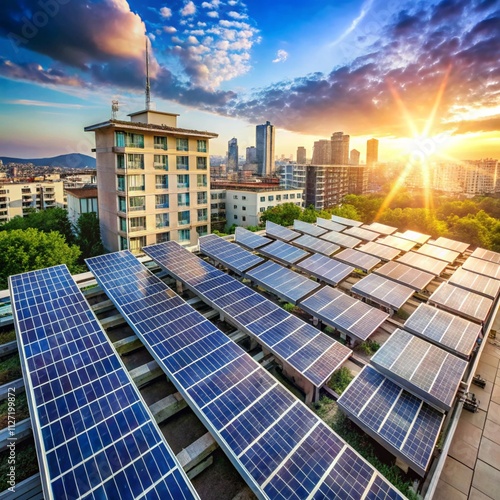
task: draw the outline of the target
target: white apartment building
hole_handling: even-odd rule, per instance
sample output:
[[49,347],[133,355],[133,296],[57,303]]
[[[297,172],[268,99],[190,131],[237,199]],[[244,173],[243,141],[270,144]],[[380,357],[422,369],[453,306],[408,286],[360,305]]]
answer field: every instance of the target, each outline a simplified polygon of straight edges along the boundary
[[97,187],[93,186],[92,187],[72,188],[66,188],[66,193],[68,217],[72,224],[76,224],[81,214],[95,212],[98,216],[98,194]]
[[280,167],[279,175],[280,177],[280,185],[287,189],[305,189],[306,183],[306,164],[290,163]]

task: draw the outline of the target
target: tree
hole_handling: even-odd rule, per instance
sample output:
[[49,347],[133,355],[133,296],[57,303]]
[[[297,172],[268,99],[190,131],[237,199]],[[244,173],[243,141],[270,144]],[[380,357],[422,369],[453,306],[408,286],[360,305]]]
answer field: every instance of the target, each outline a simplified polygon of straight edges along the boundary
[[302,212],[301,208],[293,203],[285,203],[271,208],[265,211],[261,215],[261,222],[265,224],[266,220],[284,226],[292,226],[295,220],[300,218]]
[[343,203],[343,204],[338,207],[327,209],[326,212],[330,215],[326,217],[322,215],[319,216],[321,217],[329,219],[331,215],[335,215],[339,217],[342,217],[354,220],[360,221],[361,219],[356,209],[353,205]]
[[315,223],[318,216],[318,211],[316,211],[313,205],[311,205],[307,207],[307,208],[303,210],[298,219],[305,222],[311,223]]
[[82,213],[78,219],[75,228],[76,235],[75,242],[80,247],[81,253],[80,262],[83,263],[84,259],[105,253],[105,250],[102,244],[100,231],[99,220],[95,212],[91,212],[89,213]]
[[0,231],[0,288],[5,289],[8,285],[7,278],[11,275],[61,264],[66,264],[71,272],[80,272],[81,268],[77,263],[80,251],[76,245],[68,245],[62,235],[56,232],[45,233],[33,228],[29,228],[25,230]]
[[490,235],[487,229],[482,225],[480,221],[473,216],[469,215],[469,216],[462,218],[455,216],[450,221],[449,237],[456,240],[470,243],[471,245],[490,249],[491,243]]

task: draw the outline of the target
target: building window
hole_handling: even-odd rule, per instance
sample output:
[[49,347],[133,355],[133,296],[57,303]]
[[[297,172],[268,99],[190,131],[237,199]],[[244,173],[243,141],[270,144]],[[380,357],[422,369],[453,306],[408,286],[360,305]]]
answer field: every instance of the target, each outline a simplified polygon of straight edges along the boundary
[[120,250],[127,250],[128,248],[127,239],[124,237],[120,236]]
[[218,205],[220,209],[224,209],[226,208],[226,204],[224,203],[219,203],[219,205]]
[[215,204],[211,204],[211,209],[216,209],[218,208],[218,204],[216,202]]
[[119,217],[119,227],[120,231],[126,232],[127,230],[127,221],[125,218]]
[[117,168],[120,169],[124,169],[126,168],[125,163],[125,155],[123,154],[118,154],[116,157],[117,164]]
[[237,205],[233,205],[233,208],[236,209],[239,207]]
[[189,175],[187,174],[177,175],[177,187],[180,188],[189,188]]
[[242,200],[246,200],[247,199],[246,196],[242,196]]
[[238,215],[236,214],[234,214],[234,219],[237,220],[238,219]]
[[131,175],[129,176],[128,177],[128,185],[129,191],[144,191],[145,187],[144,181],[145,183],[144,175]]
[[176,143],[176,147],[177,151],[188,151],[188,139],[182,138],[177,138]]
[[288,194],[284,194],[283,196],[283,200],[288,200]]
[[130,169],[144,169],[144,155],[140,154],[127,154],[127,167]]
[[197,151],[200,152],[206,153],[207,151],[207,141],[205,140],[198,140],[197,143]]
[[208,197],[207,192],[198,192],[197,195],[197,201],[198,205],[206,205],[208,202]]
[[168,171],[168,156],[166,155],[154,155],[154,161],[153,165],[155,169],[158,169]]
[[[197,177],[197,187],[207,187],[207,175],[205,174],[198,174]],[[217,197],[217,195],[210,195],[215,197],[211,199],[216,199]]]
[[264,206],[263,208],[262,206],[260,209],[260,212],[264,212],[265,210]]
[[120,191],[124,192],[125,190],[125,176],[123,175],[118,175],[117,178],[117,190]]
[[144,135],[140,134],[136,134],[127,132],[117,131],[115,132],[116,146],[119,147],[127,147],[144,148]]
[[261,196],[260,198],[260,202],[265,202],[265,196]]
[[216,200],[217,198],[217,194],[212,193],[211,196],[211,200]]
[[244,205],[242,208],[243,211],[246,211],[246,207]]
[[168,150],[167,149],[167,137],[155,136],[154,137],[154,149]]
[[180,211],[182,212],[178,212],[178,225],[186,225],[190,224],[190,212],[188,211]]
[[122,197],[118,197],[118,210],[122,212],[126,213],[127,209],[126,198]]
[[169,208],[169,195],[167,194],[163,194],[159,195],[155,195],[155,208],[158,209],[164,209]]
[[141,231],[146,229],[146,218],[144,217],[137,217],[129,219],[130,232]]
[[169,214],[157,214],[156,217],[156,228],[159,229],[164,228],[169,226]]
[[270,202],[274,201],[274,196],[270,195],[269,197],[268,195],[268,201]]
[[189,170],[189,157],[187,156],[177,156],[176,159],[176,166],[177,170]]
[[198,222],[201,222],[208,221],[208,216],[207,209],[205,208],[203,209],[198,209]]
[[226,197],[225,192],[221,193],[219,193],[218,196],[219,199],[225,199]]
[[144,235],[143,237],[133,238],[130,239],[130,248],[131,252],[136,253],[140,251],[142,247],[146,245],[146,238]]
[[281,195],[276,195],[276,201],[281,201]]
[[156,236],[156,243],[161,243],[165,242],[170,241],[170,233],[168,232],[161,232],[163,233],[158,233]]
[[156,189],[168,189],[168,176],[166,175],[156,175],[155,178],[155,183]]
[[202,169],[206,170],[207,168],[207,158],[205,157],[197,157],[197,169]]
[[178,196],[177,203],[178,201],[178,207],[189,207],[190,200],[189,193],[180,193],[176,196]]
[[242,216],[242,221],[245,222],[246,222],[246,216]]
[[290,199],[295,199],[295,194],[290,194]]
[[131,211],[140,211],[145,210],[145,197],[143,196],[136,196],[138,197],[133,197],[129,199],[130,212]]
[[178,236],[179,242],[183,242],[190,241],[190,230],[188,229],[180,229],[178,232]]
[[205,226],[198,226],[196,229],[198,236],[203,236],[208,234],[208,226],[204,225]]
[[236,200],[238,199],[238,195],[233,195],[233,199],[237,199]]

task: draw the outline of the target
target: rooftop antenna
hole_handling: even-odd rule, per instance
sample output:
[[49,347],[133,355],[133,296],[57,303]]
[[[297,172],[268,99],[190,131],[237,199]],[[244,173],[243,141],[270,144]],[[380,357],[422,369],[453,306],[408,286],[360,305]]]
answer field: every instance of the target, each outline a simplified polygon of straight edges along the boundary
[[150,110],[151,108],[151,99],[150,90],[149,69],[149,63],[148,42],[148,38],[146,35],[146,86],[145,90],[146,102],[146,110]]
[[119,101],[117,100],[112,100],[112,119],[115,120],[117,119],[117,113],[119,110]]

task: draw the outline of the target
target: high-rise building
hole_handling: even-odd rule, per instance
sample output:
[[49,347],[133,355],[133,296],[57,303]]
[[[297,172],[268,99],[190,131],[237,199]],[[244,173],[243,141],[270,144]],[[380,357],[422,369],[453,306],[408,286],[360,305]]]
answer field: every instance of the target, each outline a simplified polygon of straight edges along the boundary
[[209,140],[219,135],[209,132],[177,128],[177,114],[167,113],[147,109],[130,115],[131,121],[112,119],[86,127],[85,131],[94,132],[96,141],[98,204],[102,240],[105,248],[110,251],[126,249],[136,252],[146,245],[171,240],[186,244],[197,244],[198,236],[210,233],[209,204],[210,175],[209,164]]
[[349,165],[349,147],[350,135],[344,135],[343,132],[334,132],[331,137],[331,165]]
[[297,164],[301,165],[305,165],[306,163],[306,148],[301,146],[297,148]]
[[347,167],[348,171],[348,194],[362,195],[367,193],[368,187],[368,168],[364,165],[354,165],[352,164]]
[[252,146],[246,148],[246,163],[248,164],[252,164],[257,163],[256,147]]
[[379,141],[376,139],[371,138],[373,139],[368,140],[367,142],[366,165],[370,167],[371,166],[378,162],[378,149]]
[[229,172],[236,172],[238,168],[238,146],[236,138],[232,138],[228,143],[228,148],[227,171]]
[[318,210],[329,208],[338,205],[348,193],[349,183],[349,166],[339,165],[306,165],[305,194],[305,206],[313,205]]
[[358,150],[354,149],[352,149],[350,153],[350,159],[349,164],[352,165],[359,165],[360,156],[360,152]]
[[262,177],[270,175],[274,170],[275,144],[275,128],[268,120],[265,124],[256,126],[256,153],[257,175]]
[[331,164],[331,140],[320,140],[314,142],[314,147],[313,151],[312,164],[315,165],[327,165]]

